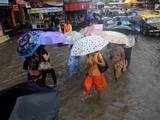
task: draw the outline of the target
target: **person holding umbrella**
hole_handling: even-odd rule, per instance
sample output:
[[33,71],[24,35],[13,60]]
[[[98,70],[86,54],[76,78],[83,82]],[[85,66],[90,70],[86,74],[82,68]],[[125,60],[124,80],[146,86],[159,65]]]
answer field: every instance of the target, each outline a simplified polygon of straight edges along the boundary
[[81,100],[84,101],[86,99],[91,96],[92,89],[95,87],[97,94],[100,95],[102,91],[106,90],[108,87],[105,76],[102,74],[98,66],[105,66],[105,63],[102,56],[100,52],[95,52],[97,53],[94,53],[87,55],[87,65],[86,76],[84,82],[84,91],[85,97]]
[[71,51],[71,55],[74,56],[82,56],[87,55],[86,63],[86,73],[83,86],[84,88],[84,98],[82,98],[82,101],[85,101],[90,95],[91,97],[92,89],[95,87],[96,90],[98,95],[99,95],[105,90],[108,88],[108,84],[105,77],[104,78],[104,74],[100,71],[99,66],[104,66],[105,64],[104,60],[103,59],[102,55],[99,51],[103,49],[107,44],[108,46],[109,41],[102,38],[103,37],[97,36],[88,36],[81,39],[80,39],[74,43],[72,48]]

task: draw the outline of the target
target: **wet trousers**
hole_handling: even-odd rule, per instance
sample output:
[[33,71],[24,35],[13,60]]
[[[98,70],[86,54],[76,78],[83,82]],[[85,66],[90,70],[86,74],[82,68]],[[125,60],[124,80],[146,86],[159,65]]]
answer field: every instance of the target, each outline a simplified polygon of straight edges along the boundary
[[92,91],[93,88],[95,87],[97,93],[99,93],[107,89],[108,88],[108,84],[104,75],[103,74],[101,75],[94,76],[92,75],[87,75],[84,82],[84,90],[86,95],[90,95]]

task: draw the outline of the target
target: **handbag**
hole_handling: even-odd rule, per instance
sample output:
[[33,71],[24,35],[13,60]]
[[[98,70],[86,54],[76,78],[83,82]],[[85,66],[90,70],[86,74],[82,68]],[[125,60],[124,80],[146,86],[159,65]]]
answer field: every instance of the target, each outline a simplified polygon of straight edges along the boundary
[[51,67],[50,63],[48,62],[41,62],[39,65],[39,69],[42,70],[50,69]]

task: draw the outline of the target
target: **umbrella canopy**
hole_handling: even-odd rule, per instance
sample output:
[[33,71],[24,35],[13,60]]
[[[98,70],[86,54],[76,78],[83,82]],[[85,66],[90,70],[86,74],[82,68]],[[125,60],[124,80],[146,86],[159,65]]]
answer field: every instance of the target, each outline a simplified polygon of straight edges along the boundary
[[37,50],[40,45],[38,44],[37,43],[37,42],[39,39],[42,33],[43,35],[43,32],[39,31],[31,31],[29,32],[28,32],[22,35],[18,40],[18,46],[17,51],[19,55],[23,57],[27,57],[32,56],[35,51]]
[[16,102],[16,104],[13,110],[9,120],[57,120],[58,115],[58,111],[59,107],[58,98],[55,91],[51,90],[50,90],[47,92],[37,93],[30,95],[23,96],[18,98]]
[[73,44],[78,40],[84,37],[84,35],[79,32],[73,31],[74,32],[66,33],[65,32],[65,37],[66,37],[65,41],[62,43],[67,44]]
[[71,50],[71,56],[81,56],[89,54],[100,50],[104,47],[109,43],[108,41],[99,36],[88,36],[86,37],[85,37],[77,41],[76,41]]
[[110,31],[115,31],[123,33],[127,35],[132,34],[138,34],[139,33],[135,28],[127,26],[114,26],[114,27],[107,29]]
[[61,43],[63,43],[65,39],[65,35],[63,33],[59,32],[46,32],[42,34],[37,42],[37,44],[44,45],[51,45]]
[[98,34],[103,38],[109,40],[110,43],[121,44],[123,44],[127,46],[127,47],[131,47],[134,46],[135,42],[134,36],[129,36],[131,35],[128,36],[122,33],[114,31],[104,31],[100,33],[96,33]]
[[84,34],[86,36],[91,36],[98,32],[104,31],[103,30],[103,24],[96,24],[91,26],[85,27],[82,31],[81,29],[82,34]]

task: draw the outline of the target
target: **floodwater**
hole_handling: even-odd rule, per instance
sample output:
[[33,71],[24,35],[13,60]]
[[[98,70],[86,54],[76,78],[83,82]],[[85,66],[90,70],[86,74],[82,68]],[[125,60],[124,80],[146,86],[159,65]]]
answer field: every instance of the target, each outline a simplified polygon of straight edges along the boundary
[[[83,91],[82,86],[84,74],[84,66],[80,60],[79,64],[78,71],[73,77],[68,76],[67,65],[68,58],[69,54],[69,49],[67,46],[59,47],[51,47],[53,46],[46,47],[51,55],[51,62],[56,71],[58,79],[58,89],[60,100],[60,108],[59,119],[62,120],[159,120],[160,116],[160,86],[160,43],[159,38],[150,37],[146,37],[140,36],[132,52],[132,57],[131,64],[128,71],[126,72],[121,80],[117,82],[110,81],[110,86],[109,90],[104,92],[100,98],[95,95],[89,99],[85,102],[81,102],[81,98],[83,97]],[[0,89],[3,90],[7,88],[26,81],[26,72],[22,70],[22,60],[17,56],[16,51],[16,45],[13,41],[0,45],[0,63],[1,67],[0,72]]]

